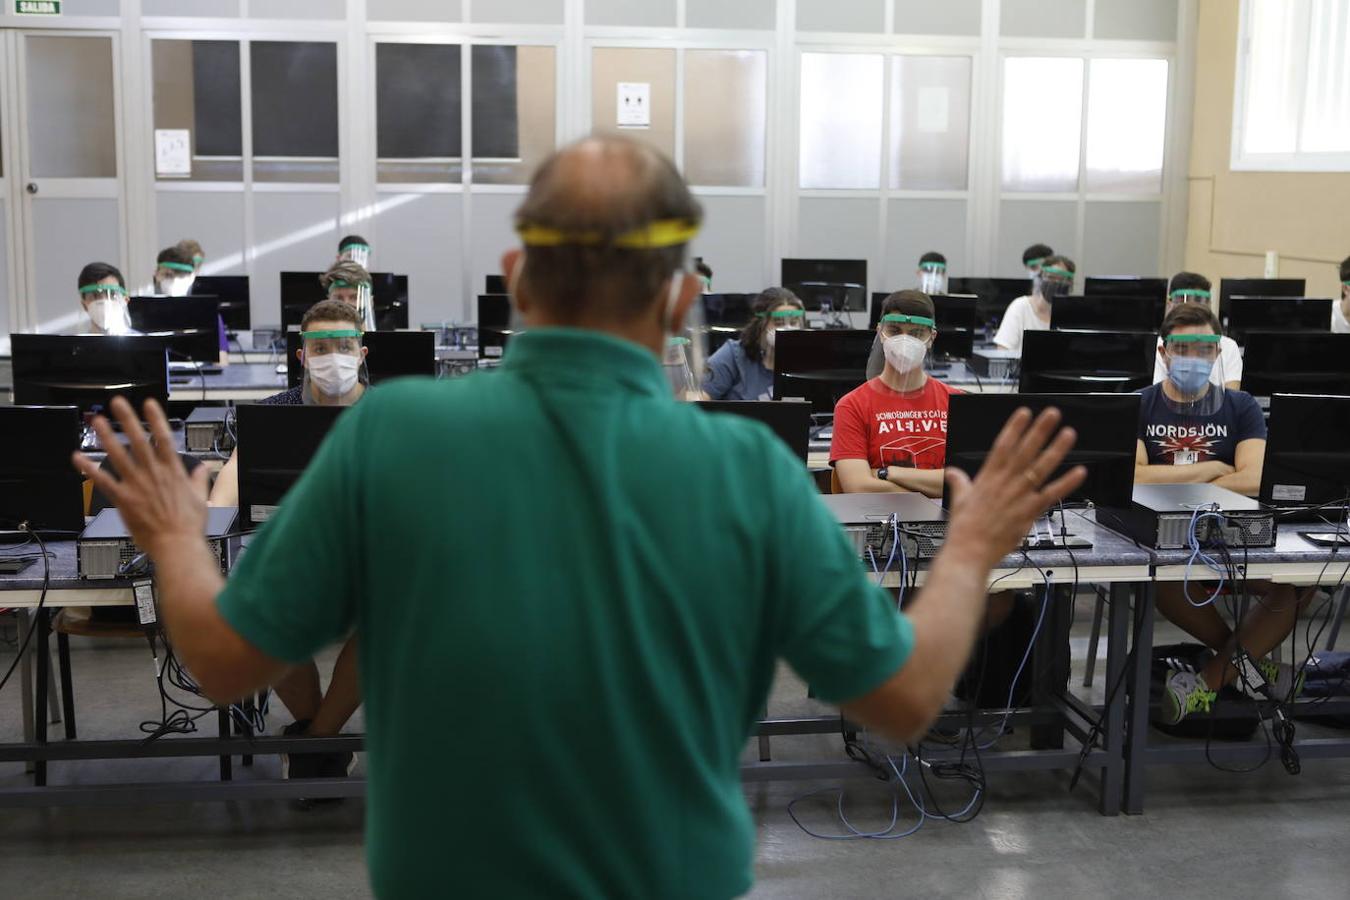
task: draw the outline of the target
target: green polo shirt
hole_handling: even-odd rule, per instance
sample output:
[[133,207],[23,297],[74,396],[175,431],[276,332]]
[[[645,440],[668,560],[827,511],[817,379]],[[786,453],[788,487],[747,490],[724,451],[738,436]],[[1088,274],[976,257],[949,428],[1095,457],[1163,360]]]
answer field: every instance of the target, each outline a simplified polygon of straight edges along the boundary
[[799,461],[761,424],[675,402],[656,357],[634,343],[583,330],[541,329],[514,338],[500,370],[451,381],[409,380],[378,387],[340,419],[305,474],[251,545],[218,601],[223,617],[249,641],[277,659],[298,662],[357,628],[368,734],[367,854],[374,888],[380,897],[730,897],[751,886],[754,830],[738,776],[738,762],[782,656],[828,701],[850,700],[874,689],[905,662],[913,641],[910,624],[867,576]]

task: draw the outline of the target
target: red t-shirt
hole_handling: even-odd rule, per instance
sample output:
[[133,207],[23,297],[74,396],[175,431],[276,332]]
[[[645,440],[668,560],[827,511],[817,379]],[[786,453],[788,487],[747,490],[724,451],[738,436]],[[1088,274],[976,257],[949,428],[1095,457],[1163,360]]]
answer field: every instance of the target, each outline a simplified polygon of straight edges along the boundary
[[895,466],[923,469],[940,469],[945,467],[949,397],[959,391],[930,376],[920,390],[904,393],[892,390],[878,377],[870,380],[843,397],[836,406],[833,422],[833,435],[830,459],[832,465],[841,459],[866,459],[872,469]]

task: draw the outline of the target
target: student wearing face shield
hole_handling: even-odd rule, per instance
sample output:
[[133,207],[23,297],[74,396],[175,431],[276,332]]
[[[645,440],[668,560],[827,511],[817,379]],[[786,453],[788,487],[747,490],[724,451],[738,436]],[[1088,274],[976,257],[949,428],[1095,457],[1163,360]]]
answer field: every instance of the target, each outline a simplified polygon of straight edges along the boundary
[[352,261],[339,261],[320,277],[320,282],[329,299],[346,303],[356,309],[365,330],[375,330],[374,309],[371,277],[364,267]]
[[[191,247],[195,245],[199,252],[200,246],[194,241],[182,241],[158,253],[154,279],[155,294],[172,297],[184,297],[190,294],[200,262],[195,260]],[[218,339],[221,365],[228,364],[228,334],[222,317],[218,317]]]
[[347,262],[354,263],[368,270],[370,262],[371,250],[369,242],[363,237],[359,235],[348,235],[339,241],[336,263]]
[[108,263],[94,262],[83,267],[78,277],[78,289],[81,306],[88,318],[87,333],[117,335],[138,334],[131,327],[128,309],[128,296],[123,276],[117,268]]
[[[1260,408],[1251,395],[1224,387],[1226,374],[1213,378],[1214,369],[1222,369],[1221,327],[1207,304],[1181,303],[1168,312],[1161,329],[1166,380],[1142,391],[1135,483],[1211,483],[1251,497],[1259,491],[1267,428]],[[1213,583],[1158,584],[1157,608],[1164,616],[1215,651],[1215,658],[1199,673],[1176,671],[1169,673],[1159,721],[1172,726],[1196,712],[1208,712],[1219,690],[1237,680],[1240,670],[1245,674],[1239,685],[1274,699],[1291,700],[1300,689],[1291,666],[1275,663],[1266,656],[1288,635],[1295,625],[1300,600],[1292,586],[1251,580],[1242,586],[1259,600],[1235,632],[1226,624],[1214,602],[1205,602],[1217,588]]]
[[[1169,280],[1166,309],[1168,313],[1180,305],[1195,304],[1212,311],[1211,282],[1205,277],[1193,272],[1179,272]],[[1211,381],[1232,390],[1238,389],[1241,384],[1243,369],[1242,353],[1238,345],[1231,337],[1222,334],[1218,344],[1220,355],[1219,364],[1212,368]],[[1154,383],[1159,384],[1167,378],[1168,372],[1163,344],[1160,339],[1156,357]]]
[[709,358],[702,390],[709,398],[715,400],[770,400],[773,396],[773,367],[777,333],[784,330],[801,330],[805,324],[805,311],[802,303],[790,290],[774,287],[761,292],[752,303],[753,318],[742,330],[737,338],[727,341]]
[[918,282],[918,289],[931,296],[947,294],[948,280],[947,260],[943,254],[935,251],[930,251],[923,254],[920,259],[917,270]]
[[702,293],[712,293],[712,287],[713,271],[703,258],[700,257],[695,259],[694,264],[695,271],[703,284]]
[[1051,247],[1042,243],[1036,243],[1025,249],[1022,255],[1022,262],[1028,277],[1033,279],[1039,274],[1042,264],[1051,257],[1055,255]]
[[1346,257],[1339,265],[1339,275],[1341,286],[1340,299],[1333,304],[1331,326],[1331,332],[1336,333],[1350,333],[1350,257]]
[[1071,293],[1076,270],[1075,264],[1067,257],[1052,255],[1042,261],[1034,278],[1032,294],[1015,299],[1009,306],[994,338],[995,345],[1002,349],[1020,353],[1023,341],[1022,336],[1026,330],[1050,330],[1051,306],[1056,298]]

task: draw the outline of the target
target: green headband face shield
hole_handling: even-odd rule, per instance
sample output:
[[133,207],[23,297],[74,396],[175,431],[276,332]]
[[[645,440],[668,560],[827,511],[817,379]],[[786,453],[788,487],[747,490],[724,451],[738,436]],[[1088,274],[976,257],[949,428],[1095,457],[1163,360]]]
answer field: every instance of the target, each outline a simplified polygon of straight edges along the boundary
[[158,263],[158,267],[172,271],[187,273],[191,273],[196,270],[192,264],[167,261]]
[[114,284],[112,285],[95,283],[83,286],[78,289],[79,293],[83,296],[98,294],[102,294],[126,296],[128,292],[124,287]]
[[1192,302],[1207,301],[1211,299],[1211,292],[1207,290],[1195,288],[1188,289],[1179,289],[1175,290],[1170,293],[1170,298],[1179,302]]
[[774,320],[793,319],[805,319],[805,311],[797,309],[789,309],[775,311],[768,313],[761,312],[756,314],[756,318],[770,318]]
[[947,267],[946,263],[931,261],[920,263],[919,268],[926,271],[945,271]]
[[302,345],[307,356],[323,356],[335,353],[341,353],[349,355],[360,355],[362,331],[352,328],[301,332]]
[[926,327],[930,329],[936,329],[936,324],[933,318],[922,316],[897,314],[893,313],[882,316],[880,320],[881,323],[899,324],[911,324]]
[[1066,269],[1055,266],[1045,266],[1040,268],[1040,274],[1044,277],[1063,280],[1070,281],[1074,278],[1074,273]]
[[344,288],[350,288],[359,290],[364,288],[367,289],[370,287],[370,283],[360,282],[356,283],[350,282],[340,279],[335,279],[329,283],[328,292],[330,296],[335,289]]
[[1169,343],[1175,342],[1180,343],[1199,343],[1218,344],[1221,340],[1221,336],[1216,334],[1175,334],[1167,336],[1166,341]]
[[1038,257],[1024,261],[1024,266],[1029,269],[1039,269],[1044,261],[1045,257]]

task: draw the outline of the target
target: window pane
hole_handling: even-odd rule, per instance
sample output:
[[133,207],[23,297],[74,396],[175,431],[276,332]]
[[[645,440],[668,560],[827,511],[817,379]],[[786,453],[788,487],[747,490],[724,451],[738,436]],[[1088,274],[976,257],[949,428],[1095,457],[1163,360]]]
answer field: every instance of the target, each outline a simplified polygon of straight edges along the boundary
[[27,89],[29,145],[32,177],[112,178],[117,176],[117,124],[114,117],[114,74],[111,38],[102,37],[29,36],[25,37]]
[[[592,70],[592,120],[595,131],[617,131],[650,144],[670,158],[674,159],[675,91],[675,51],[661,48],[598,48],[593,51]],[[645,126],[618,126],[618,86],[622,82],[648,85],[650,124]]]
[[376,106],[377,180],[381,182],[459,182],[462,176],[461,47],[456,44],[423,44],[381,43],[376,45]]
[[1311,32],[1308,60],[1306,95],[1300,149],[1305,152],[1350,152],[1350,49],[1350,3],[1345,0],[1312,0],[1310,20],[1318,24]]
[[970,103],[971,59],[966,57],[903,56],[892,59],[890,187],[894,189],[925,190],[964,190],[967,186]]
[[254,178],[260,181],[337,182],[338,176],[337,48],[332,42],[283,42],[255,41],[250,45]]
[[1002,185],[1004,190],[1059,192],[1076,190],[1078,185],[1083,67],[1081,59],[1013,57],[1005,60],[1002,144]]
[[767,112],[767,54],[761,51],[688,50],[685,57],[684,160],[686,178],[695,185],[760,187],[764,185]]
[[502,184],[525,184],[536,167],[556,148],[556,49],[550,46],[495,46],[481,45],[472,49],[473,85],[472,111],[473,179],[475,183]]
[[801,59],[799,184],[802,189],[875,189],[880,187],[881,130],[883,87],[883,56],[865,54],[803,53]]
[[242,151],[240,49],[238,41],[155,40],[152,45],[154,129],[188,129],[191,148],[191,174],[184,176],[169,176],[175,180],[241,181],[243,176]]
[[1088,191],[1156,193],[1161,191],[1167,104],[1168,64],[1166,60],[1132,59],[1096,59],[1090,63],[1089,82],[1086,176]]
[[1300,99],[1297,67],[1292,62],[1303,54],[1307,33],[1295,5],[1269,0],[1256,0],[1251,5],[1249,53],[1246,70],[1246,105],[1243,129],[1243,150],[1248,153],[1288,153],[1296,150],[1298,108]]

